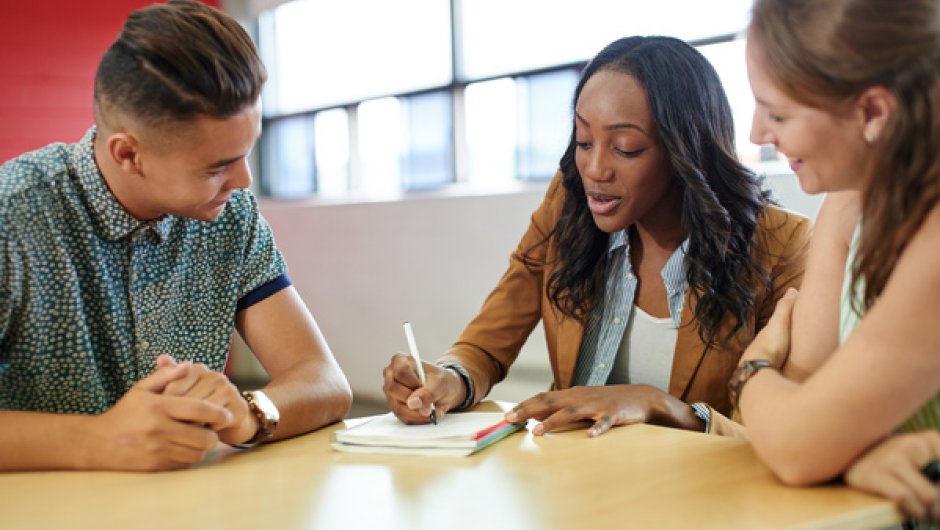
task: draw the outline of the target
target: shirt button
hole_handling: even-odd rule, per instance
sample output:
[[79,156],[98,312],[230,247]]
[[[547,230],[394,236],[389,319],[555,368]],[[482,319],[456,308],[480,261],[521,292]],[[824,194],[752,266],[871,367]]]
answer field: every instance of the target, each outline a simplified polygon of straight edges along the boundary
[[149,347],[149,342],[145,340],[146,341],[141,341],[139,345],[142,351],[143,350],[147,350]]
[[626,277],[628,278],[626,279],[632,280],[636,278],[632,272],[631,273],[627,273]]
[[622,322],[621,318],[617,317],[613,319],[613,322],[616,324],[620,324]]
[[606,368],[606,367],[605,363],[599,363],[598,366],[598,368],[602,369]]

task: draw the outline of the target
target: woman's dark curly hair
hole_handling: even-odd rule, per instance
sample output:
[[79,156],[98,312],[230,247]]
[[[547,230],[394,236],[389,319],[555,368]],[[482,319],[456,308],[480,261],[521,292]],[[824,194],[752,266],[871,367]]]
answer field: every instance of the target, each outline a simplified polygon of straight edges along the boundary
[[[756,259],[758,220],[765,206],[771,203],[769,192],[762,187],[762,180],[738,161],[735,150],[733,121],[730,107],[718,76],[711,64],[693,47],[675,38],[654,36],[621,38],[607,46],[586,66],[574,93],[574,108],[586,82],[598,71],[615,71],[633,76],[646,90],[650,110],[667,157],[672,177],[682,189],[681,223],[689,238],[686,260],[687,276],[701,339],[710,347],[729,341],[756,314],[756,292],[759,285],[771,289],[770,272],[763,269]],[[575,130],[560,163],[567,196],[560,219],[549,237],[557,239],[559,267],[549,278],[546,286],[549,299],[563,314],[584,321],[606,266],[608,235],[597,228],[588,208],[581,177],[575,163]],[[725,336],[719,337],[720,328],[729,315],[733,323]]]

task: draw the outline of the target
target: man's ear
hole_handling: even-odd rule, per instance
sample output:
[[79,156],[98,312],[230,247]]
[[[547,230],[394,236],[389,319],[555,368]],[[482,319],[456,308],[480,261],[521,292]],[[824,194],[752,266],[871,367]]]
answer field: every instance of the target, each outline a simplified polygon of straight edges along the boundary
[[857,98],[856,112],[863,137],[867,143],[874,144],[880,137],[889,120],[895,111],[896,101],[894,94],[885,87],[878,85],[867,89]]
[[136,136],[128,132],[114,132],[106,140],[107,151],[113,162],[127,174],[140,174],[140,142]]

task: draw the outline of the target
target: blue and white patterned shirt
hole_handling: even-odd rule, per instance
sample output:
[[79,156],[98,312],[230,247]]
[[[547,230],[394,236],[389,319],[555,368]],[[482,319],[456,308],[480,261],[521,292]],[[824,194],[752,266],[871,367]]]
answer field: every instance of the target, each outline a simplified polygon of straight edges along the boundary
[[[578,386],[598,386],[606,384],[612,369],[634,305],[637,283],[637,279],[632,270],[629,241],[626,231],[622,230],[609,236],[607,269],[605,273],[605,288],[596,298],[585,329],[572,384]],[[688,285],[684,258],[688,247],[687,238],[669,258],[661,273],[667,292],[670,314],[676,327],[680,326],[682,310]]]
[[203,363],[215,370],[222,370],[229,350],[236,312],[290,285],[285,264],[253,195],[245,190],[236,191],[218,219],[211,222],[168,216],[144,223],[131,216],[109,191],[93,158],[94,127],[76,144],[54,144],[11,160],[0,168],[0,409],[96,414],[109,409],[135,382],[152,372],[159,353]]

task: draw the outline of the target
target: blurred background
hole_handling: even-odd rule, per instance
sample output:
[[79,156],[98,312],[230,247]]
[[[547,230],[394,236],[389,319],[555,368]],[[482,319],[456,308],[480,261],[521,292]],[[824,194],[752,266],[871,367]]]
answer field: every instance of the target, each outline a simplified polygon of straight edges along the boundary
[[[381,372],[393,353],[407,350],[400,323],[411,320],[422,356],[431,361],[454,341],[497,282],[557,166],[571,130],[571,98],[581,67],[608,42],[624,36],[660,34],[678,37],[696,46],[718,70],[734,111],[740,158],[764,175],[782,205],[814,218],[822,197],[806,196],[773,149],[748,143],[753,100],[747,84],[743,53],[750,0],[661,0],[653,3],[631,0],[342,0],[207,0],[238,19],[255,39],[270,75],[263,97],[263,134],[251,157],[255,178],[253,186],[286,259],[295,285],[317,320],[357,396],[355,413],[382,409]],[[92,123],[92,83],[97,62],[131,11],[153,2],[141,0],[0,0],[0,162],[55,141],[76,142]],[[505,382],[495,388],[490,397],[517,402],[547,388],[551,380],[542,331],[537,327]],[[262,386],[267,376],[237,339],[228,373],[242,386]]]

